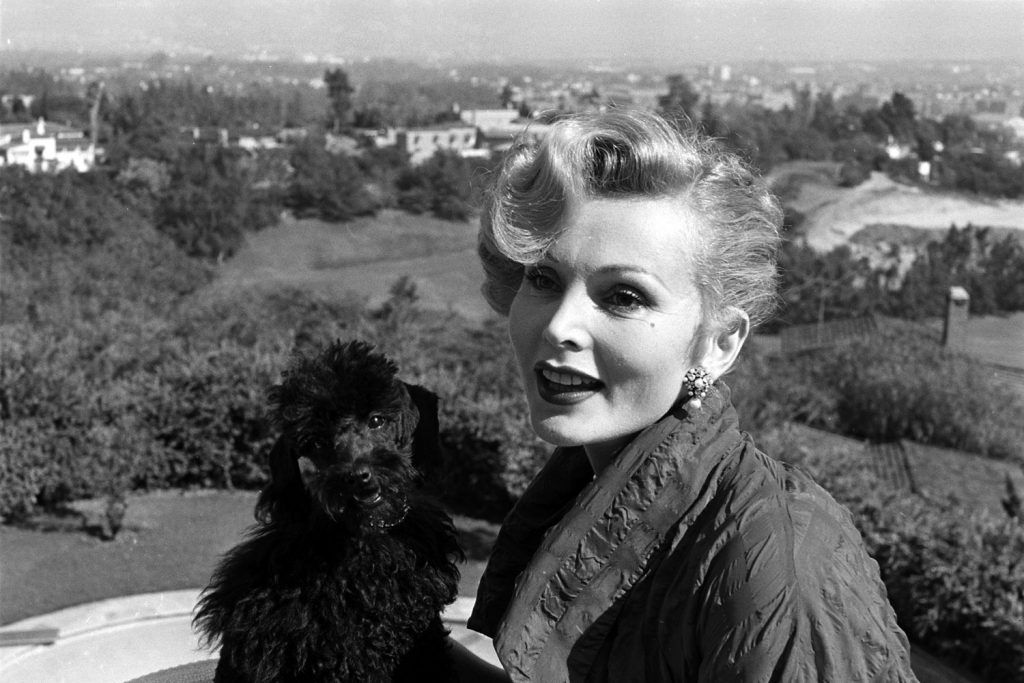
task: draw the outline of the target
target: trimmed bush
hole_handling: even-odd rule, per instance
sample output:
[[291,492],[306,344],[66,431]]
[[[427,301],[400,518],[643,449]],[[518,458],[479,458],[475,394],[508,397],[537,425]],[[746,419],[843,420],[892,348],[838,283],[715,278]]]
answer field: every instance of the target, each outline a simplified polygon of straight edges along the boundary
[[828,349],[788,358],[760,352],[754,343],[744,354],[727,381],[733,389],[736,406],[746,428],[755,431],[790,420],[859,438],[880,442],[904,439],[1024,463],[1024,425],[1019,418],[1024,412],[1024,401],[1011,390],[991,380],[991,371],[979,361],[941,348],[930,329],[886,320],[877,334],[869,338],[848,341]]
[[1024,679],[1024,560],[1024,526],[1019,519],[997,516],[965,507],[955,501],[935,501],[893,490],[874,476],[868,458],[860,447],[845,449],[841,440],[814,443],[806,433],[777,428],[763,434],[758,443],[765,451],[805,469],[851,511],[872,556],[876,560],[900,624],[910,638],[934,653],[963,664],[988,680],[1008,681]]
[[859,516],[868,545],[883,569],[883,576],[892,602],[911,638],[981,674],[987,680],[1022,680],[1024,676],[1024,558],[1024,526],[1017,520],[965,509],[954,504],[940,505],[904,498],[877,510],[873,516]]
[[0,515],[9,518],[29,513],[36,505],[54,507],[73,499],[140,489],[179,487],[260,487],[266,481],[265,456],[275,436],[265,416],[265,390],[276,381],[294,348],[310,348],[337,338],[361,338],[374,343],[398,362],[403,379],[431,388],[440,398],[442,441],[448,453],[446,475],[437,490],[456,512],[493,520],[501,519],[551,450],[533,437],[503,323],[477,327],[453,315],[441,316],[416,309],[414,286],[401,280],[381,308],[367,311],[360,302],[331,299],[307,292],[242,290],[209,293],[166,321],[113,313],[97,321],[83,321],[64,329],[24,325],[9,328],[12,343],[1,361],[0,394],[11,408],[2,433],[5,448]]
[[844,344],[822,358],[821,386],[832,387],[835,393],[837,427],[840,432],[876,441],[907,439],[921,443],[952,448],[1000,459],[1024,460],[1024,423],[1019,419],[1024,412],[1024,402],[1009,389],[992,382],[990,373],[983,364],[965,356],[948,352],[913,329],[896,327],[884,329],[877,336]]

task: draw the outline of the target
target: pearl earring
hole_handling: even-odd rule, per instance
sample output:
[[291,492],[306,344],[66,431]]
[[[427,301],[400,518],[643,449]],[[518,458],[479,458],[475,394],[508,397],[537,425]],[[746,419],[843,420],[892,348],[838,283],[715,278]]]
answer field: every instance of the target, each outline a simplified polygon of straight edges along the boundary
[[686,391],[686,399],[684,405],[690,413],[699,410],[701,406],[703,397],[705,398],[712,383],[708,371],[702,367],[695,367],[687,370],[683,378]]

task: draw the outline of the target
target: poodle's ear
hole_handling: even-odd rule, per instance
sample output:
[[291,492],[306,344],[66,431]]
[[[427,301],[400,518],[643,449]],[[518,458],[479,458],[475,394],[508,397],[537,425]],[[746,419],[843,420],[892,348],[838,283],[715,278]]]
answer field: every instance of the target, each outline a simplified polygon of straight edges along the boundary
[[292,517],[301,518],[305,517],[308,504],[308,496],[300,472],[297,458],[290,439],[281,435],[272,448],[269,455],[270,480],[259,495],[255,510],[256,519],[262,523],[268,523],[272,521],[282,521]]
[[440,472],[443,462],[439,436],[438,397],[432,392],[420,386],[403,383],[418,411],[418,420],[413,435],[412,454],[414,466],[428,479]]

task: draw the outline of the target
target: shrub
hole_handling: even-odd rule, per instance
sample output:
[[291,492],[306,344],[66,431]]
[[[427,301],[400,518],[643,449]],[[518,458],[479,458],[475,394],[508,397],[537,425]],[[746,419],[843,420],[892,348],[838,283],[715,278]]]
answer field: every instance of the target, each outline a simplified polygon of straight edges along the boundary
[[873,510],[874,515],[859,515],[869,547],[879,563],[892,602],[909,637],[985,676],[986,680],[1020,680],[1024,675],[1024,547],[1024,526],[1014,519],[994,517],[984,511],[974,512],[952,504],[940,505],[912,499],[890,501],[889,505]]
[[483,160],[468,160],[453,152],[438,151],[435,155],[416,166],[410,166],[399,173],[395,179],[395,188],[397,192],[397,205],[404,210],[416,214],[429,212],[435,217],[447,220],[467,220],[481,204],[483,191],[486,185],[485,176],[491,172],[497,161]]
[[284,203],[300,217],[318,217],[331,222],[348,221],[358,216],[374,214],[380,207],[380,201],[369,188],[363,171],[353,159],[344,153],[333,154],[325,149],[323,138],[309,138],[297,144],[289,160],[294,170]]
[[216,147],[198,147],[180,149],[169,171],[169,182],[156,201],[155,224],[159,230],[170,237],[182,251],[194,257],[219,260],[232,255],[244,242],[246,232],[258,230],[278,222],[280,206],[274,193],[255,190],[249,170],[240,151]]
[[5,457],[0,488],[4,493],[0,515],[7,518],[29,513],[34,506],[55,507],[73,499],[120,493],[135,488],[206,486],[255,486],[263,481],[256,454],[267,445],[262,396],[273,368],[288,348],[245,347],[223,342],[214,347],[186,348],[180,338],[166,339],[167,325],[125,317],[110,316],[98,322],[82,321],[65,329],[12,324],[4,330],[10,342],[0,361],[0,396],[7,409],[2,435]]
[[945,350],[912,328],[887,327],[874,337],[848,342],[821,356],[820,385],[832,388],[836,396],[836,417],[838,430],[847,434],[877,441],[904,439],[976,453],[995,458],[1021,460],[1024,456],[1020,450],[1024,440],[1024,427],[1019,418],[1024,409],[1020,398],[1010,390],[991,381],[990,374],[980,362]]
[[919,443],[962,450],[994,458],[1024,462],[1024,426],[1019,417],[1024,411],[1021,398],[1011,390],[992,381],[987,366],[966,356],[949,352],[938,344],[936,335],[929,329],[886,319],[873,337],[846,341],[828,349],[787,357],[769,354],[758,349],[756,338],[747,348],[727,380],[745,428],[755,432],[791,420],[858,438],[876,441],[911,440]]
[[171,240],[155,230],[143,207],[139,207],[113,184],[94,174],[63,173],[56,176],[31,176],[16,168],[0,170],[4,211],[4,230],[0,231],[0,250],[4,255],[4,296],[0,297],[0,317],[6,324],[23,321],[64,326],[80,319],[95,319],[113,313],[133,311],[159,314],[172,308],[180,298],[208,282],[212,271],[177,250]]
[[455,511],[493,520],[501,518],[547,456],[549,448],[533,438],[502,323],[478,327],[453,315],[441,316],[416,309],[414,286],[401,279],[392,290],[392,297],[379,308],[367,311],[359,301],[334,300],[307,292],[243,290],[208,293],[169,320],[152,320],[140,315],[109,315],[99,321],[82,321],[65,329],[19,325],[1,362],[0,397],[12,408],[1,437],[12,455],[2,464],[0,515],[11,517],[30,512],[34,505],[57,506],[69,500],[127,490],[205,486],[257,488],[265,482],[265,456],[274,437],[265,417],[265,389],[276,381],[293,347],[307,347],[339,338],[362,338],[375,343],[398,362],[404,379],[427,387],[439,394],[443,444],[448,452],[446,478],[438,490]]
[[988,680],[1020,680],[1024,673],[1024,545],[1024,524],[1012,517],[995,517],[984,511],[971,510],[953,501],[936,501],[890,489],[873,474],[868,457],[859,445],[848,447],[843,440],[822,439],[815,443],[813,435],[789,429],[765,431],[758,444],[767,452],[802,467],[851,510],[871,555],[875,558],[899,622],[912,641],[922,644],[931,652],[962,663]]
[[[6,468],[0,489],[17,491],[16,500],[6,500],[0,515],[7,517],[29,512],[36,503],[49,507],[76,498],[127,490],[143,462],[160,462],[165,454],[149,452],[144,434],[137,427],[138,408],[147,397],[139,394],[136,378],[116,373],[103,357],[101,333],[88,334],[89,325],[63,331],[11,325],[5,331],[10,342],[0,364],[0,393],[9,413],[3,431]],[[116,337],[118,329],[107,329],[103,331]]]
[[857,186],[868,180],[870,176],[871,168],[855,160],[846,160],[840,167],[838,177],[838,186],[848,188]]
[[224,344],[215,350],[190,356],[182,363],[168,364],[161,368],[143,409],[141,419],[156,446],[165,453],[161,470],[148,472],[158,487],[181,487],[256,488],[267,482],[260,458],[271,446],[271,432],[265,416],[265,391],[276,378],[280,362],[280,353],[268,353],[259,348]]
[[46,437],[45,430],[40,428],[33,420],[20,420],[14,424],[6,415],[0,429],[0,489],[0,521],[5,521],[10,518],[18,518],[28,514],[36,507],[38,495],[42,487],[46,469],[46,464],[42,457],[44,441]]

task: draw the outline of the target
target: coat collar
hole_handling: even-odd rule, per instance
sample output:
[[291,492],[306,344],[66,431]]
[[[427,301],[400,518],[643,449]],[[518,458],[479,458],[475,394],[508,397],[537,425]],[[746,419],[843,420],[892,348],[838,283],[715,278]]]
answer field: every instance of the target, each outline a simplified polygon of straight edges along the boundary
[[568,659],[584,632],[588,643],[600,643],[608,618],[596,623],[643,574],[650,557],[679,524],[687,527],[714,493],[715,471],[741,439],[727,387],[717,384],[694,415],[676,409],[636,437],[595,480],[581,448],[559,449],[531,484],[506,521],[480,587],[478,602],[470,626],[495,637],[495,649],[512,680],[568,681]]

